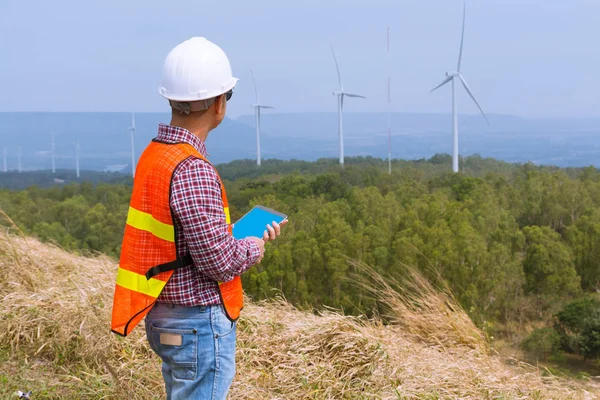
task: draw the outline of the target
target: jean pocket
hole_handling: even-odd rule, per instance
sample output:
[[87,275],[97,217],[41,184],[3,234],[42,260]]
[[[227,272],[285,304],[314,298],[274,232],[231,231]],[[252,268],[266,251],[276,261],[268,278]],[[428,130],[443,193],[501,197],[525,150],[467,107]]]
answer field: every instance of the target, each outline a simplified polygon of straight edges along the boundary
[[154,350],[169,367],[174,378],[184,380],[195,380],[197,373],[197,351],[198,341],[196,329],[176,328],[162,328],[153,324],[150,328],[151,340],[152,346]]
[[234,333],[236,328],[237,322],[232,322],[227,316],[222,308],[223,307],[217,307],[216,313],[215,324],[213,328],[219,337],[224,337],[230,335],[233,331]]

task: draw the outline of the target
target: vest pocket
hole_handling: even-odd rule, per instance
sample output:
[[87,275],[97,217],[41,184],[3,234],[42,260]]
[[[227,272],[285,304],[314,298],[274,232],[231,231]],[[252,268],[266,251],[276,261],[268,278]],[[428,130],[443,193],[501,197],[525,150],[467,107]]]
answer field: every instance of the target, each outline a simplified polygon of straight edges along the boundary
[[173,378],[183,380],[195,380],[197,375],[198,345],[197,331],[193,329],[162,328],[151,324],[150,332],[151,336],[150,339],[153,349],[170,368]]

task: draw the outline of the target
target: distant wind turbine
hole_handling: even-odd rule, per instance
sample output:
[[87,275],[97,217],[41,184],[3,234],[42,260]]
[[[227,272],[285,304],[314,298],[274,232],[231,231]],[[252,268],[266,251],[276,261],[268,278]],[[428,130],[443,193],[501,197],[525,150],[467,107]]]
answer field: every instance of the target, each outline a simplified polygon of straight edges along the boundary
[[131,160],[132,172],[132,176],[135,177],[135,155],[134,138],[136,129],[135,124],[135,115],[136,114],[132,113],[132,125],[129,129],[131,136]]
[[333,46],[331,49],[336,67],[338,78],[340,88],[332,93],[337,96],[338,100],[338,128],[340,144],[340,148],[339,161],[340,165],[344,165],[344,153],[343,130],[343,115],[344,97],[365,98],[365,96],[354,94],[349,93],[345,91],[343,86],[340,72],[337,60]]
[[387,66],[388,70],[387,93],[388,111],[387,115],[388,123],[388,171],[390,175],[392,171],[391,160],[391,75],[390,77],[391,71],[390,44],[390,29],[388,25],[387,30]]
[[74,142],[75,146],[75,155],[76,173],[76,177],[79,178],[80,176],[80,144],[79,140],[77,140]]
[[466,91],[475,103],[488,124],[489,126],[489,122],[482,108],[477,101],[471,91],[464,77],[461,73],[461,65],[465,32],[466,10],[466,3],[464,3],[463,10],[463,19],[462,34],[459,55],[457,69],[456,71],[448,72],[446,74],[446,78],[442,83],[430,91],[432,92],[445,85],[449,82],[452,82],[452,101],[453,123],[453,143],[452,166],[453,170],[455,173],[459,172],[458,147],[459,143],[458,138],[458,120],[456,96],[455,84],[456,78],[460,81]]
[[260,135],[260,127],[261,109],[275,109],[271,106],[262,105],[260,102],[259,95],[254,75],[252,69],[250,69],[254,86],[256,98],[256,104],[251,106],[255,109],[256,125],[256,134],[257,156],[257,165],[260,166],[261,164],[261,156]]
[[7,148],[6,145],[3,149],[3,168],[5,173],[8,172],[7,163]]
[[55,143],[54,132],[52,132],[51,135],[51,148],[52,166],[52,173],[55,174]]
[[19,175],[22,171],[22,148],[19,144],[17,147],[17,150],[18,164],[17,168]]

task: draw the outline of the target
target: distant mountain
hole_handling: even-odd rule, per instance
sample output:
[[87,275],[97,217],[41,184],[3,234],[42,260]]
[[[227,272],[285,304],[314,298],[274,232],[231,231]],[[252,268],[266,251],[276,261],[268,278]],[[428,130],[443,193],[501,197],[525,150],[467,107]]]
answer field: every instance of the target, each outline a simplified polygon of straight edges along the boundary
[[[489,116],[490,127],[480,115],[460,115],[459,124],[460,137],[459,146],[461,155],[479,154],[511,162],[521,162],[532,161],[536,163],[569,166],[600,165],[600,118],[576,119],[539,119],[493,114]],[[286,156],[312,160],[322,157],[334,157],[339,153],[337,113],[318,113],[278,114],[264,112],[262,116],[261,127],[266,153],[279,153],[282,141],[286,149],[293,148]],[[410,159],[427,158],[437,153],[452,153],[451,118],[450,114],[425,114],[393,113],[391,117],[392,131],[392,157]],[[364,156],[387,157],[387,113],[345,113],[344,118],[345,151],[348,156]],[[235,119],[243,124],[254,125],[254,115],[245,115]]]
[[[600,132],[600,118],[583,118],[577,119],[555,118],[539,119],[496,114],[488,115],[490,126],[486,124],[485,120],[479,115],[460,114],[459,118],[460,132],[480,132],[484,134],[501,132],[508,133],[546,133],[585,132]],[[337,113],[272,113],[264,112],[261,116],[261,128],[266,136],[307,137],[321,137],[325,135],[337,134]],[[395,134],[401,134],[425,132],[451,132],[451,114],[397,113],[391,113],[391,124]],[[387,132],[387,113],[344,113],[344,131],[352,136],[358,134]],[[254,115],[242,115],[235,120],[254,127]]]
[[[81,168],[95,170],[114,170],[127,169],[130,162],[130,134],[128,129],[131,125],[131,113],[0,113],[0,158],[3,147],[7,147],[9,169],[17,169],[17,146],[22,145],[23,169],[49,169],[51,165],[51,132],[55,132],[56,160],[57,168],[75,168],[75,150],[74,141],[79,139],[81,150]],[[226,119],[220,127],[210,134],[207,144],[213,162],[225,162],[233,159],[250,158],[254,154],[254,129],[240,122]],[[165,113],[135,113],[136,122],[135,149],[138,157],[148,143],[156,136],[158,123],[169,123],[170,115]]]
[[[78,139],[81,144],[81,169],[94,170],[129,171],[131,113],[0,113],[0,158],[2,149],[6,146],[8,169],[17,169],[17,146],[22,145],[23,169],[51,169],[50,134],[55,132],[57,168],[74,168],[75,148],[73,142]],[[490,115],[490,128],[480,115],[460,115],[460,153],[465,156],[475,154],[512,162],[532,161],[536,163],[563,166],[600,165],[600,119],[532,119],[501,115]],[[336,113],[314,113],[280,114],[264,112],[262,120],[262,158],[315,160],[321,158],[336,158],[339,150]],[[416,114],[394,113],[392,117],[392,154],[393,158],[412,159],[428,158],[438,153],[451,153],[452,147],[450,114]],[[227,118],[218,129],[211,133],[207,141],[210,160],[217,164],[239,159],[254,159],[256,153],[254,116],[248,115],[232,120]],[[346,156],[362,156],[387,157],[387,115],[383,113],[347,113],[344,117]],[[137,156],[156,134],[158,123],[170,121],[167,113],[136,113],[136,129],[135,144]]]

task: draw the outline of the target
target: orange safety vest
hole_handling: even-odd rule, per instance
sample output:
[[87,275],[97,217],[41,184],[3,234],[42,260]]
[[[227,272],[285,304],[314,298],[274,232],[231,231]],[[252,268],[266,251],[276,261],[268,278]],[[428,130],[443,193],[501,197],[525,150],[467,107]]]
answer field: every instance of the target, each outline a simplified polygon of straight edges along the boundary
[[[133,189],[122,246],[114,296],[111,327],[113,332],[126,337],[152,308],[163,289],[176,269],[193,263],[190,254],[183,258],[178,258],[174,225],[170,204],[170,194],[171,182],[174,171],[181,162],[190,157],[199,158],[208,162],[194,147],[186,143],[170,144],[154,141],[145,149],[139,160],[135,175]],[[236,276],[232,281],[218,284],[222,304],[229,319],[236,321],[243,306],[243,290],[240,276]],[[224,211],[230,235],[232,230],[227,196],[222,181],[219,176]]]

